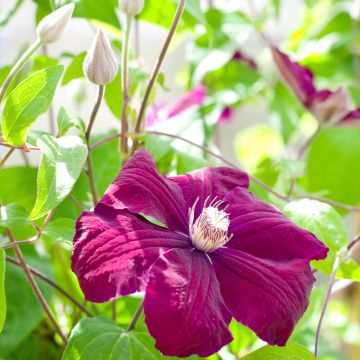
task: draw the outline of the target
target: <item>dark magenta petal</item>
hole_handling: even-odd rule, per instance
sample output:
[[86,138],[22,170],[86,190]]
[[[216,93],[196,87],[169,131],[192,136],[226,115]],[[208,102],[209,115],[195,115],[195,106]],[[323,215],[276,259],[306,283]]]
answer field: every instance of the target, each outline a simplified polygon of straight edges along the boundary
[[272,53],[274,61],[280,73],[284,80],[288,85],[301,102],[307,107],[311,104],[313,96],[315,95],[316,91],[313,81],[313,76],[312,72],[308,69],[299,65],[299,64],[290,60],[291,59],[277,48],[272,48]]
[[150,153],[143,149],[135,153],[123,168],[119,175],[109,187],[106,192],[100,203],[118,209],[122,209],[126,208],[134,213],[142,213],[156,219],[170,228],[181,231],[188,231],[188,210],[180,188],[173,182],[158,173]]
[[274,207],[259,200],[250,193],[240,188],[236,188],[225,197],[225,201],[231,205],[227,210],[230,216],[230,223],[229,234],[233,234],[233,238],[228,242],[226,246],[237,249],[260,258],[278,261],[285,261],[294,259],[317,260],[326,258],[328,248],[311,233],[299,227],[292,222]]
[[80,286],[87,300],[94,302],[105,302],[124,295],[144,290],[147,278],[148,269],[163,252],[173,248],[187,248],[191,246],[187,238],[177,233],[155,225],[140,216],[132,214],[126,210],[117,210],[100,204],[94,212],[84,212],[77,222],[72,259],[72,269],[78,278]]
[[309,109],[319,121],[319,122],[329,124],[336,124],[348,114],[350,110],[351,104],[351,100],[350,95],[347,90],[343,87],[339,87],[336,91],[324,90],[318,91],[315,95]]
[[197,199],[199,198],[195,211],[195,219],[199,216],[204,206],[204,202],[208,198],[212,201],[216,196],[219,200],[223,200],[226,194],[237,187],[241,187],[247,189],[249,185],[249,178],[247,173],[236,169],[224,167],[219,167],[217,168],[205,168],[181,175],[168,178],[173,182],[177,184],[181,189],[186,200],[188,208],[191,208]]
[[220,248],[210,255],[221,287],[221,291],[226,304],[231,310],[234,316],[238,321],[252,329],[261,339],[272,345],[284,345],[290,336],[296,324],[307,308],[309,296],[314,280],[309,264],[305,261],[297,260],[286,262],[277,262],[262,260],[234,249]]
[[145,321],[151,335],[156,339],[156,346],[164,355],[184,357],[196,354],[206,357],[214,353],[233,339],[228,329],[232,316],[225,304],[220,292],[219,283],[211,264],[206,255],[197,251],[191,251],[176,249],[163,254],[150,268],[144,304]]
[[349,112],[346,116],[337,123],[337,125],[346,126],[359,126],[360,124],[360,108],[354,110]]

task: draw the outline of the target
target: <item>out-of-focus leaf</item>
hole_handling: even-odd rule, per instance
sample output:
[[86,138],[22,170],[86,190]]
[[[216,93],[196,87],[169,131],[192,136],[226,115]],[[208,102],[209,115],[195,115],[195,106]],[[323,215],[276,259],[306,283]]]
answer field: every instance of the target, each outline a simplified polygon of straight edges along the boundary
[[106,103],[113,114],[115,116],[119,119],[121,119],[122,111],[122,103],[123,105],[122,93],[121,76],[119,71],[117,75],[113,81],[106,86],[105,91],[105,95],[104,95]]
[[[108,187],[118,174],[120,170],[121,166],[121,160],[119,154],[119,140],[120,139],[116,138],[96,148],[91,152],[91,156],[93,164],[94,176],[97,190],[99,195],[102,195]],[[94,136],[91,140],[95,142],[108,136],[116,132],[107,132],[109,133]]]
[[37,179],[37,198],[33,209],[30,215],[31,220],[38,219],[57,206],[71,191],[80,174],[86,160],[87,154],[87,147],[79,137],[73,136],[64,137],[57,139],[48,135],[43,135],[37,143],[42,152],[42,158],[39,169]]
[[259,349],[248,355],[240,359],[247,360],[314,360],[315,358],[311,352],[304,348],[296,344],[292,343],[288,343],[285,347],[270,346],[268,345]]
[[[8,359],[10,355],[17,347],[31,332],[39,323],[44,315],[43,309],[34,295],[25,277],[22,269],[14,265],[6,263],[6,279],[5,288],[7,299],[7,319],[0,338],[0,358]],[[34,253],[26,258],[28,263],[38,269],[45,274],[51,277],[51,271],[47,261]],[[47,301],[51,301],[52,289],[41,281],[37,281],[39,286]]]
[[57,84],[63,72],[63,66],[54,66],[35,73],[19,84],[8,96],[4,109],[1,126],[4,138],[11,145],[21,145],[25,143],[28,131],[33,122],[37,119],[38,116],[46,112],[51,104]]
[[284,147],[281,135],[276,130],[269,126],[265,125],[257,125],[248,128],[237,135],[235,139],[235,154],[246,169],[252,170],[258,166],[262,160],[268,157],[275,157],[280,154]]
[[256,342],[257,338],[253,331],[241,324],[234,319],[230,324],[230,330],[234,338],[234,340],[228,345],[231,353],[235,355],[238,355],[245,350],[249,348]]
[[72,81],[72,80],[84,77],[83,68],[82,70],[84,60],[86,55],[86,52],[81,52],[81,53],[75,56],[72,60],[68,67],[66,68],[62,82],[62,85],[65,85]]
[[0,226],[5,227],[12,229],[19,227],[25,226],[29,224],[28,219],[28,211],[24,207],[20,205],[15,203],[11,203],[0,207]]
[[58,131],[59,136],[64,136],[70,129],[75,128],[78,130],[80,135],[84,137],[85,135],[86,128],[85,124],[82,119],[73,114],[67,109],[63,107],[61,107],[59,111],[57,119]]
[[58,219],[52,221],[43,229],[42,233],[42,237],[49,241],[51,243],[59,242],[66,243],[64,242],[71,243],[74,237],[75,233],[75,220],[66,218]]
[[360,200],[360,142],[358,141],[360,137],[360,127],[349,128],[334,127],[323,129],[311,145],[308,153],[306,178],[304,180],[304,184],[310,192],[317,193],[332,200],[352,205],[356,205]]
[[5,323],[6,317],[7,307],[6,303],[5,286],[5,273],[6,269],[5,258],[5,253],[4,249],[0,249],[0,334],[2,331],[3,327]]

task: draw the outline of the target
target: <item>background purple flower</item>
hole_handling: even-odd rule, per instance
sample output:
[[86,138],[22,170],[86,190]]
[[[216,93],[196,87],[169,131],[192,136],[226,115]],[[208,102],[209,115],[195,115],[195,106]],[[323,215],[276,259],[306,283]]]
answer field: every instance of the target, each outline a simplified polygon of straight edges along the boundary
[[302,103],[316,118],[321,123],[347,125],[358,125],[360,122],[359,109],[351,110],[351,101],[349,93],[343,86],[334,91],[328,89],[318,90],[315,85],[313,73],[308,69],[291,60],[288,56],[276,48],[271,48],[274,61],[282,77],[297,97]]
[[[272,206],[262,202],[248,192],[249,179],[246,173],[230,168],[206,168],[190,173],[173,177],[166,177],[159,174],[150,154],[144,150],[140,150],[128,161],[119,175],[110,186],[93,212],[85,211],[77,222],[72,259],[72,266],[87,300],[94,302],[104,302],[145,289],[144,307],[145,321],[151,334],[156,339],[156,346],[163,354],[184,357],[193,354],[209,356],[233,339],[227,327],[233,317],[249,327],[262,339],[271,344],[284,345],[308,305],[308,299],[314,280],[309,263],[313,259],[324,259],[328,249],[310,233],[296,226]],[[156,225],[147,220],[143,215],[157,219],[163,226]]]

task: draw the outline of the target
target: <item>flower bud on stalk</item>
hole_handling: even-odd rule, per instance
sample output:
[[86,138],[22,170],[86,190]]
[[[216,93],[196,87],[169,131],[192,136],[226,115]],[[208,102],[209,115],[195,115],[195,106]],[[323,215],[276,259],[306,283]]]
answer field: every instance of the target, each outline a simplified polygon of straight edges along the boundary
[[144,0],[120,0],[120,9],[129,16],[134,16],[140,14],[144,7]]
[[113,81],[117,74],[118,68],[117,62],[109,41],[103,30],[99,30],[93,43],[84,61],[83,65],[83,69],[84,73],[89,80],[94,83],[98,85],[105,85]]
[[75,6],[73,3],[61,7],[47,16],[42,19],[38,25],[36,30],[38,38],[42,43],[46,44],[55,42],[61,38],[66,29],[68,25],[74,10]]

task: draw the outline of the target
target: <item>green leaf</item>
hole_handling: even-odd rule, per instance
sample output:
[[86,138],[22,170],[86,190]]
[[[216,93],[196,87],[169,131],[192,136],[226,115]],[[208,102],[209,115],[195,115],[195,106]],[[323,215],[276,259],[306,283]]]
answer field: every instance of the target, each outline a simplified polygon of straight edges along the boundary
[[36,177],[37,169],[30,167],[9,167],[11,168],[0,169],[0,197],[4,204],[16,203],[24,207],[27,211],[31,211],[35,200],[36,181]]
[[288,343],[285,347],[270,346],[268,345],[261,348],[240,359],[247,360],[314,360],[315,358],[311,352],[304,348],[296,344],[292,343]]
[[[91,156],[93,165],[94,177],[98,193],[100,196],[103,194],[110,184],[118,174],[121,168],[121,161],[118,150],[119,148],[119,139],[116,138],[96,148],[91,152]],[[108,132],[107,134],[97,135],[91,138],[92,141],[97,141],[107,136],[116,133],[114,132]]]
[[71,244],[75,234],[75,220],[66,218],[58,219],[52,221],[43,229],[42,233],[42,237],[47,241],[51,243],[57,242],[61,242],[63,243],[67,242]]
[[84,77],[83,68],[83,64],[86,54],[86,52],[81,52],[81,53],[75,56],[65,71],[64,76],[62,81],[62,85],[65,85],[72,81],[72,80]]
[[24,0],[16,0],[15,4],[7,11],[3,11],[0,17],[0,27],[5,26],[9,21],[17,12],[23,3]]
[[63,107],[61,107],[58,114],[57,121],[59,131],[58,135],[60,136],[64,136],[70,129],[75,128],[80,131],[80,135],[85,136],[86,127],[85,124],[82,119],[73,114],[67,109]]
[[[25,277],[22,269],[7,262],[6,267],[6,277],[5,288],[7,300],[7,319],[0,338],[0,359],[9,359],[12,357],[9,356],[40,322],[44,315],[44,311],[38,301],[35,297]],[[51,276],[51,270],[48,262],[43,258],[33,253],[31,256],[26,256],[26,259],[29,264],[48,276]],[[35,278],[46,300],[50,303],[52,295],[52,288],[43,282]]]
[[29,225],[28,218],[28,211],[24,207],[16,203],[12,203],[5,206],[0,206],[0,226],[5,227],[12,229],[24,226]]
[[30,215],[30,219],[34,220],[43,216],[52,209],[59,205],[64,198],[70,193],[75,183],[79,176],[87,157],[87,147],[79,137],[71,136],[64,137],[57,139],[48,135],[44,135],[38,141],[38,145],[42,152],[42,157],[37,178],[37,198],[33,209]]
[[154,341],[148,333],[135,331],[128,332],[118,326],[109,319],[101,317],[85,318],[78,323],[72,331],[68,344],[63,355],[62,360],[78,360],[82,359],[91,360],[108,360],[112,359],[131,360],[136,360],[140,359],[145,360],[170,359],[162,355],[154,348]]
[[50,106],[56,89],[57,84],[63,72],[63,66],[53,66],[37,72],[30,76],[22,82],[12,91],[7,99],[4,109],[1,126],[4,138],[11,145],[21,145],[25,143],[29,128],[34,123],[38,116],[46,112]]
[[310,192],[316,192],[329,199],[351,205],[356,205],[360,200],[360,144],[359,140],[360,136],[360,127],[344,128],[346,127],[335,127],[331,128],[326,128],[321,131],[310,147],[307,162],[307,176],[304,180],[306,186]]
[[330,250],[336,253],[339,249],[347,244],[348,240],[348,234],[345,225],[341,216],[329,205],[318,201],[306,199],[291,202],[284,207],[284,214],[301,227],[313,233],[330,248]]
[[[312,262],[312,266],[317,269],[328,275],[331,274],[333,265],[337,252],[348,243],[348,234],[343,220],[339,213],[329,205],[315,200],[304,199],[297,201],[291,202],[284,207],[284,214],[301,227],[313,233],[323,242],[328,246],[330,250],[328,256],[325,260]],[[337,278],[349,279],[355,281],[360,281],[360,268],[355,261],[348,259],[342,262],[337,273]]]
[[5,323],[6,317],[7,307],[6,303],[5,286],[5,276],[6,266],[5,253],[4,249],[0,249],[0,333],[1,333]]
[[117,75],[113,81],[107,85],[105,89],[105,93],[104,97],[107,104],[113,115],[119,119],[121,119],[122,111],[122,107],[123,101],[122,96],[121,77],[120,70]]

